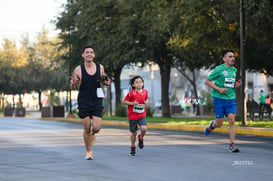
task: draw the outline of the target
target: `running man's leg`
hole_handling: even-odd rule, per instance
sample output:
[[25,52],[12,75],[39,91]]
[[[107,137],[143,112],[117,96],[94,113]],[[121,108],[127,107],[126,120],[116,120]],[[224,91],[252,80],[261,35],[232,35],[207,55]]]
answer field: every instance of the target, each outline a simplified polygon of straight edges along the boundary
[[240,149],[239,148],[235,146],[234,141],[235,143],[235,133],[236,135],[235,130],[235,114],[231,113],[229,114],[228,114],[229,126],[230,126],[229,131],[230,142],[229,149],[230,152],[240,152]]
[[231,113],[226,117],[228,117],[229,125],[229,130],[230,144],[234,143],[235,141],[235,114]]
[[223,123],[225,114],[224,115],[225,110],[224,106],[225,104],[225,100],[217,98],[212,99],[214,100],[214,109],[216,120],[211,121],[209,125],[206,127],[204,131],[205,135],[209,135],[212,132],[214,128],[221,127]]
[[86,117],[82,119],[83,123],[83,137],[85,145],[87,151],[91,151],[90,148],[89,138],[90,136],[91,121],[89,116]]
[[92,117],[92,130],[91,130],[93,135],[94,134],[95,134],[99,132],[101,128],[102,122],[102,118],[101,117],[93,116]]
[[211,121],[209,125],[206,127],[204,131],[205,135],[209,135],[214,129],[222,126],[224,119],[225,118],[218,118],[215,120]]
[[215,122],[214,120],[213,128],[217,128],[222,127],[224,119],[225,118],[217,118]]
[[92,146],[95,139],[95,134],[99,132],[101,128],[102,120],[100,117],[92,116],[91,130],[90,132],[89,143],[90,147]]

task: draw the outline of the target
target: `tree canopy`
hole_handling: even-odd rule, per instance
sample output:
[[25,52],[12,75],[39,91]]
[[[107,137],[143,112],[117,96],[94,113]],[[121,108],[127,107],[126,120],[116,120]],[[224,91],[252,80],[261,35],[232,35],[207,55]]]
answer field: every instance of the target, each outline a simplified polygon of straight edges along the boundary
[[[222,63],[220,56],[222,49],[231,48],[235,50],[237,57],[239,58],[240,34],[239,28],[240,22],[239,14],[240,4],[237,0],[230,0],[226,1],[220,0],[201,1],[189,0],[177,0],[173,1],[167,0],[143,0],[139,1],[123,0],[103,0],[99,1],[91,0],[87,1],[83,0],[72,1],[68,0],[67,5],[56,21],[57,28],[61,30],[60,37],[63,41],[63,47],[70,47],[69,61],[66,62],[74,67],[79,64],[81,48],[90,43],[94,46],[97,56],[96,60],[104,65],[107,73],[115,83],[116,91],[116,99],[119,104],[120,98],[120,83],[119,76],[124,65],[134,62],[141,62],[145,63],[152,61],[159,65],[162,79],[162,106],[163,116],[169,116],[169,87],[170,71],[171,67],[177,67],[183,70],[188,69],[192,71],[205,67],[212,67]],[[251,71],[257,71],[272,75],[272,66],[270,66],[272,47],[270,43],[272,39],[272,2],[265,0],[260,1],[256,0],[251,0],[246,2],[246,37],[245,42],[247,58],[247,69]],[[239,68],[240,63],[238,59],[236,67]]]
[[63,62],[61,58],[61,54],[63,54],[63,50],[58,48],[58,39],[48,39],[48,31],[44,30],[44,31],[37,35],[37,41],[33,45],[28,39],[28,37],[23,37],[20,48],[18,49],[15,44],[15,43],[9,40],[5,40],[2,47],[3,47],[0,51],[0,64],[1,68],[0,75],[0,92],[6,94],[21,94],[34,91],[41,93],[43,91],[49,89],[54,89],[58,91],[62,90],[66,90],[68,85],[68,77],[67,69],[63,66]]

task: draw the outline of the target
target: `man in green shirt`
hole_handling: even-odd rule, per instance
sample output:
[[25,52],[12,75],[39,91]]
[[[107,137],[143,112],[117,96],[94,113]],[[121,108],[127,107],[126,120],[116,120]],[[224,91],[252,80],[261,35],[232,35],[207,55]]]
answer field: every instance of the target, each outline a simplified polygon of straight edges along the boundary
[[259,98],[260,102],[259,113],[259,117],[262,121],[263,120],[264,112],[266,104],[267,95],[265,94],[263,90],[261,90],[260,93]]
[[260,92],[259,98],[260,102],[260,104],[266,104],[266,100],[267,96],[262,89]]
[[235,116],[237,112],[236,101],[236,97],[235,88],[239,88],[240,82],[236,82],[236,76],[237,70],[234,66],[235,58],[233,50],[228,49],[222,52],[222,58],[224,63],[216,67],[210,74],[206,80],[205,84],[212,88],[212,96],[214,100],[214,105],[216,120],[212,121],[205,129],[205,135],[209,135],[215,128],[222,126],[224,120],[224,116],[228,117],[229,125],[229,132],[230,142],[229,151],[234,152],[239,152],[239,148],[236,147],[234,143],[235,141]]

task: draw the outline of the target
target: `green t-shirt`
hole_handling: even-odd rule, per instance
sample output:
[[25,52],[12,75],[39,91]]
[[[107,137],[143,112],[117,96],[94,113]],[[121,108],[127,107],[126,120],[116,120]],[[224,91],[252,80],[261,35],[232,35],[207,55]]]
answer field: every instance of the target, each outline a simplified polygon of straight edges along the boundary
[[260,104],[266,104],[266,100],[267,96],[264,92],[261,92],[259,97],[260,101]]
[[214,89],[212,91],[212,97],[214,97],[228,100],[235,99],[236,99],[236,95],[234,85],[235,87],[235,82],[237,70],[235,67],[229,67],[224,64],[220,64],[222,65],[217,66],[210,74],[208,77],[209,80],[214,81],[215,85],[221,88],[226,88],[227,90],[228,91],[224,94],[223,94],[218,91]]

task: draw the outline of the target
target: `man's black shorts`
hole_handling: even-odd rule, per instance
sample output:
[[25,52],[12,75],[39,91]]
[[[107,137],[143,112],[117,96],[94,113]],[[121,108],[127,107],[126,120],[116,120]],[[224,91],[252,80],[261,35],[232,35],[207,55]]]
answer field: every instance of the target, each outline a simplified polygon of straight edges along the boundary
[[94,116],[102,118],[102,110],[97,110],[83,109],[79,109],[79,117],[82,119],[88,116],[89,116],[91,119],[93,115]]

